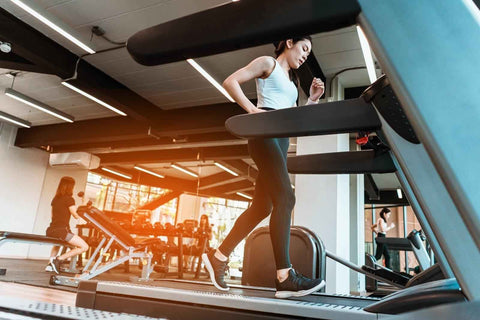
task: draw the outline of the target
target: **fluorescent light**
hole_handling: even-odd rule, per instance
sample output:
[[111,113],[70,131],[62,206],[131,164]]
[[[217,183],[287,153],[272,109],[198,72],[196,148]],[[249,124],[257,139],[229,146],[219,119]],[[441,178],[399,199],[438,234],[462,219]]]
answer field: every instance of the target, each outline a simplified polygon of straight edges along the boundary
[[194,177],[198,177],[198,175],[197,174],[190,171],[175,164],[170,165],[174,168],[187,174]]
[[126,116],[127,114],[104,102],[105,101],[100,100],[95,97],[76,87],[65,81],[64,80],[61,84],[73,90],[91,100],[123,116]]
[[73,123],[74,118],[73,117],[54,108],[34,99],[27,96],[19,92],[9,88],[5,88],[5,95],[30,106],[56,117],[60,119],[68,122]]
[[236,192],[237,195],[241,196],[250,200],[254,199],[250,196],[246,194],[240,192]]
[[401,199],[403,198],[402,190],[399,188],[397,190],[396,188],[398,198]]
[[135,165],[134,168],[134,169],[145,172],[145,173],[161,178],[165,178],[164,176],[154,172],[140,167]]
[[26,128],[30,128],[31,127],[31,123],[27,121],[16,117],[0,111],[0,119],[1,119]]
[[219,163],[215,162],[213,163],[218,167],[231,174],[235,176],[239,176],[239,174],[233,171]]
[[229,100],[232,102],[236,102],[234,100],[222,86],[212,77],[197,63],[192,59],[187,59],[187,62],[191,65],[205,78],[218,90]]
[[363,31],[360,27],[361,26],[357,26],[357,31],[359,38],[362,50],[362,51],[366,65],[369,78],[369,79],[371,83],[375,82],[377,78],[374,64],[372,55],[371,50],[366,37]]
[[120,176],[127,179],[132,179],[132,176],[125,174],[119,172],[114,170],[102,167],[101,169],[108,172],[113,174],[116,175]]
[[480,26],[480,11],[476,4],[471,0],[463,0],[464,5],[465,5],[472,15],[473,17]]
[[39,20],[72,42],[87,52],[91,54],[95,54],[95,51],[67,32],[30,7],[21,1],[19,0],[10,0],[15,4],[32,15]]

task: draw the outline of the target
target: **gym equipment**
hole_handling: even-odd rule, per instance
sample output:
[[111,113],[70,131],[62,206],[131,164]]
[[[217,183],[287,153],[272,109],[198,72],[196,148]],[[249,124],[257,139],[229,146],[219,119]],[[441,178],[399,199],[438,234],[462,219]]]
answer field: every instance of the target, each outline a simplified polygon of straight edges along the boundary
[[[45,245],[49,245],[60,246],[60,250],[64,250],[64,248],[73,248],[74,246],[62,240],[55,238],[34,234],[19,233],[15,232],[4,231],[0,231],[0,246],[8,242],[24,243]],[[76,264],[77,266],[77,256],[74,256],[70,261],[68,268],[63,271],[71,273],[77,273]]]
[[[254,230],[247,238],[245,244],[242,277],[242,285],[275,288],[275,276],[276,272],[270,235],[268,225]],[[301,227],[295,226],[291,226],[290,233],[290,257],[292,264],[298,272],[310,278],[316,278],[325,279],[324,250],[323,243],[317,244],[317,239],[312,236],[312,232],[308,231]]]
[[[59,284],[69,286],[77,286],[80,281],[91,279],[100,274],[133,258],[141,259],[142,265],[142,272],[140,280],[147,280],[152,271],[151,262],[152,256],[149,252],[149,247],[153,246],[162,242],[158,239],[147,239],[141,242],[137,242],[132,238],[128,232],[123,229],[109,218],[103,212],[92,206],[81,206],[77,209],[77,213],[85,220],[94,225],[97,230],[102,234],[102,238],[92,255],[82,270],[82,274],[78,277],[71,277],[59,275],[51,275],[50,284]],[[120,247],[123,254],[119,256],[116,260],[110,261],[101,266],[103,258],[100,251],[107,252],[114,245]]]
[[[480,35],[478,25],[466,1],[449,1],[435,4],[425,1],[411,2],[407,9],[401,0],[302,1],[276,1],[246,0],[212,9],[169,22],[129,40],[128,48],[138,61],[144,60],[149,64],[217,53],[232,49],[272,42],[291,35],[320,32],[322,24],[333,29],[351,25],[357,17],[386,73],[391,77],[395,91],[401,95],[401,102],[396,98],[389,83],[378,82],[380,89],[370,98],[347,102],[332,102],[321,105],[298,108],[293,112],[288,109],[269,112],[267,120],[260,114],[249,115],[242,136],[252,136],[250,130],[265,129],[281,136],[292,136],[362,131],[376,131],[388,143],[400,182],[434,250],[443,273],[448,277],[457,276],[461,291],[446,280],[410,287],[407,296],[397,295],[383,304],[378,314],[364,312],[366,308],[330,308],[322,305],[284,301],[250,298],[244,290],[236,299],[232,294],[212,293],[191,285],[183,290],[163,287],[159,289],[109,285],[98,282],[97,294],[103,298],[117,291],[125,295],[121,302],[126,303],[127,296],[138,304],[145,296],[151,298],[141,308],[154,299],[168,307],[182,305],[182,308],[195,308],[197,318],[200,311],[212,316],[225,315],[232,316],[240,309],[250,308],[249,315],[269,316],[273,318],[304,317],[320,317],[329,319],[368,318],[384,317],[383,313],[404,312],[407,308],[399,309],[410,296],[427,297],[445,294],[449,289],[460,300],[463,294],[471,301],[480,299],[480,280],[476,266],[480,265],[478,250],[480,239],[478,212],[478,173],[473,169],[477,167],[478,151],[474,147],[469,157],[461,157],[465,145],[458,145],[459,135],[462,141],[477,141],[479,116],[469,104],[480,99],[479,92],[471,87],[480,72],[478,61],[473,58],[477,52]],[[440,307],[413,313],[422,314],[422,319],[439,319],[438,309],[461,318],[479,307],[477,302],[445,304]],[[374,126],[360,128],[336,109],[349,104],[352,108],[348,114],[355,110],[372,111]],[[450,79],[464,100],[456,103],[451,100],[451,90],[445,90],[445,82],[438,79]],[[256,14],[252,20],[239,21],[238,29],[230,22],[240,15],[247,17]],[[345,298],[340,305],[347,306],[355,300]],[[214,314],[206,306],[218,306],[219,312]],[[208,25],[208,28],[195,28],[192,33],[191,25]],[[207,304],[209,296],[214,296],[216,304]],[[412,303],[410,307],[423,308],[427,306]],[[454,24],[445,24],[446,15]],[[157,44],[152,51],[147,44]],[[357,117],[362,124],[367,124],[362,117]],[[342,116],[344,123],[335,120]]]

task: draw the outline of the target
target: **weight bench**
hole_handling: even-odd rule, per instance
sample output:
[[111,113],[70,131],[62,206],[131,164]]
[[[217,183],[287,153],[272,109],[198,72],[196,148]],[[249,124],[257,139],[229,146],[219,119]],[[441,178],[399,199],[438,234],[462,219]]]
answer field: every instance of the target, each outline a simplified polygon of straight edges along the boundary
[[[31,244],[50,245],[60,246],[62,251],[65,248],[73,248],[73,246],[67,242],[64,241],[57,238],[54,238],[41,235],[33,234],[20,233],[7,231],[0,231],[0,246],[8,242],[27,243]],[[77,259],[77,255],[71,259],[69,267],[65,272],[73,273],[77,273],[76,267]]]
[[[152,257],[149,247],[159,243],[160,239],[149,239],[139,242],[132,238],[130,234],[102,212],[98,209],[92,206],[80,206],[76,212],[84,219],[92,224],[101,235],[101,239],[90,258],[85,265],[80,276],[76,277],[71,277],[59,275],[53,275],[50,280],[50,284],[56,284],[76,287],[80,281],[89,280],[133,258],[141,259],[142,269],[140,280],[147,281],[152,271],[151,261]],[[120,248],[121,255],[112,260],[101,265],[104,254],[109,251],[113,247]]]

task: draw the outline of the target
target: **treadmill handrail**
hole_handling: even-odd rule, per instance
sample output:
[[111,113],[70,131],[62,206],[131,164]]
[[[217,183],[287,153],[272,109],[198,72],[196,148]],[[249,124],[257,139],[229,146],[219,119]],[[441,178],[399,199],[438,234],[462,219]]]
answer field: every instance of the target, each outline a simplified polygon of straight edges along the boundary
[[296,174],[356,174],[379,173],[388,173],[395,172],[396,168],[389,153],[385,152],[377,156],[373,150],[365,150],[361,151],[337,152],[296,156],[288,157],[287,162],[288,172]]
[[229,118],[225,123],[227,130],[237,136],[247,138],[268,138],[322,135],[363,131],[374,131],[380,129],[381,125],[377,114],[372,105],[366,102],[361,97],[359,98],[320,104],[303,106],[252,114],[239,115]]
[[[194,58],[271,43],[299,35],[312,34],[335,30],[354,25],[360,10],[357,0],[275,0],[244,0],[237,2],[232,2],[163,23],[140,31],[128,39],[127,48],[132,58],[141,64],[150,66],[184,60],[188,58]],[[238,17],[248,17],[248,19],[238,19]],[[194,29],[190,26],[202,26]]]

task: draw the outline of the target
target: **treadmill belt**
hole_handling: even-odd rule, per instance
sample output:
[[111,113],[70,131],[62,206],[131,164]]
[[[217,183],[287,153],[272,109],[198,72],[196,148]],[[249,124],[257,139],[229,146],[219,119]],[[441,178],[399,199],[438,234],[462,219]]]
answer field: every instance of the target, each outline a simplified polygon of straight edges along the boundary
[[[274,290],[263,288],[255,289],[251,287],[234,286],[227,292],[218,291],[211,283],[167,281],[157,281],[144,285],[128,283],[103,281],[95,283],[91,282],[85,285],[81,281],[77,295],[77,306],[90,307],[103,310],[114,311],[120,307],[122,312],[139,313],[149,316],[153,314],[171,319],[196,319],[191,315],[198,315],[204,312],[200,318],[228,316],[232,319],[246,319],[254,314],[271,319],[284,319],[294,317],[301,317],[313,319],[377,319],[377,315],[362,310],[379,299],[346,295],[330,295],[318,293],[304,297],[285,299],[274,299]],[[183,312],[182,317],[175,317],[179,312]]]

